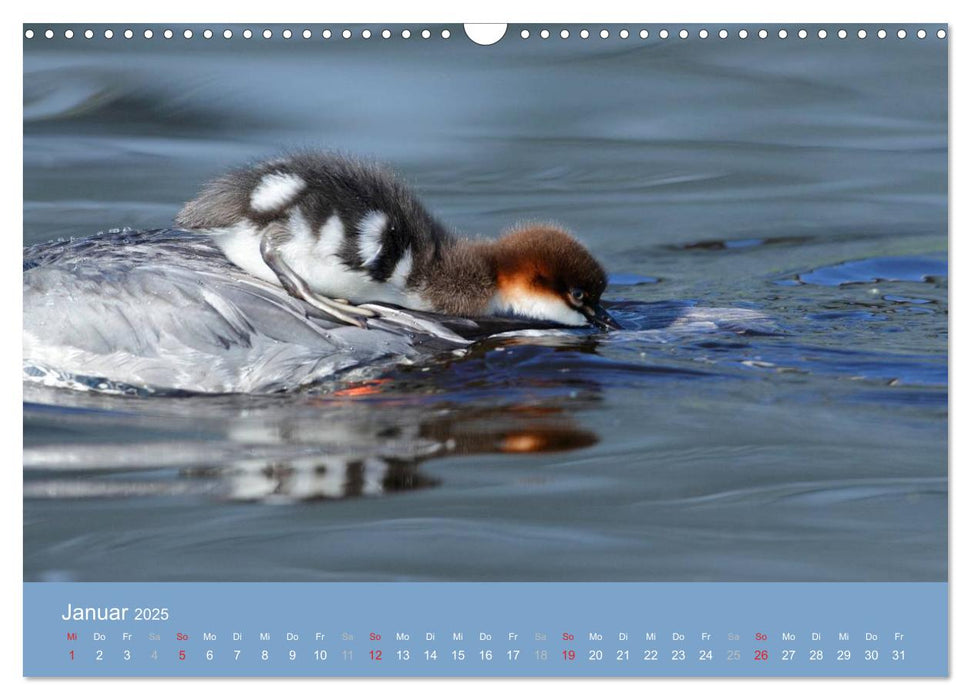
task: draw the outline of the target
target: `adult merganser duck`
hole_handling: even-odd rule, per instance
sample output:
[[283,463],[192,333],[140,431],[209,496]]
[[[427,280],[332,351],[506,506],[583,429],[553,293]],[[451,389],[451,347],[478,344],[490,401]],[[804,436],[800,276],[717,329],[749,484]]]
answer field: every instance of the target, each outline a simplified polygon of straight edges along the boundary
[[[549,322],[497,317],[457,317],[404,309],[388,303],[365,303],[362,308],[376,312],[366,329],[341,323],[273,283],[251,275],[230,262],[209,234],[173,229],[149,231],[116,231],[85,238],[32,245],[23,250],[23,369],[25,382],[111,393],[265,393],[323,384],[322,389],[341,389],[351,382],[376,378],[401,363],[424,363],[436,356],[464,354],[473,341],[499,334],[558,336],[570,343],[578,333]],[[701,307],[677,301],[617,304],[633,327],[629,332],[603,337],[600,342],[671,342],[672,337],[713,332],[777,332],[775,325],[760,312],[748,309]]]
[[171,229],[149,231],[117,231],[79,239],[38,244],[24,249],[23,298],[23,359],[25,380],[54,386],[114,393],[150,392],[267,393],[333,380],[347,381],[373,378],[396,364],[421,361],[440,353],[464,352],[472,341],[497,333],[532,328],[550,328],[550,323],[489,317],[469,319],[401,309],[386,303],[363,306],[380,316],[370,320],[368,329],[342,324],[275,285],[248,274],[231,263],[207,234]]
[[578,241],[554,224],[535,224],[512,229],[496,240],[480,241],[453,237],[393,174],[379,166],[332,154],[300,153],[231,172],[207,184],[196,199],[186,204],[175,220],[178,226],[210,234],[229,260],[255,277],[282,286],[288,293],[339,321],[364,327],[379,311],[358,305],[365,302],[387,302],[414,310],[468,317],[499,315],[581,326],[592,323],[604,329],[620,327],[599,303],[608,280],[602,267]]

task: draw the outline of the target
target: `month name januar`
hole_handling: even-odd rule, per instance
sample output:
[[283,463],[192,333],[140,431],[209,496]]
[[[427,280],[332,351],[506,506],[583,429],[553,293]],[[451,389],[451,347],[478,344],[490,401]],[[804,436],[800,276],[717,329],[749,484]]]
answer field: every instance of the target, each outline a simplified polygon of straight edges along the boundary
[[118,621],[125,620],[129,609],[128,607],[76,607],[69,603],[67,607],[66,613],[61,615],[62,620],[87,621]]

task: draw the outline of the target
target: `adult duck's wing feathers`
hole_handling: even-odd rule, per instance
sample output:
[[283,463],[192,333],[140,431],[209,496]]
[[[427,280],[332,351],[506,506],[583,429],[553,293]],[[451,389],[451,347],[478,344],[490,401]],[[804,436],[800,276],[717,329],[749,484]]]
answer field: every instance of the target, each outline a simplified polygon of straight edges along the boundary
[[89,238],[34,246],[24,249],[24,370],[26,379],[77,388],[171,390],[202,392],[267,392],[295,387],[339,376],[353,378],[372,376],[398,363],[461,347],[473,340],[524,323],[491,319],[457,319],[406,310],[383,304],[372,305],[383,317],[370,320],[367,331],[314,316],[312,308],[277,287],[250,276],[230,263],[206,236],[178,230],[109,233]]
[[[366,303],[361,306],[377,311],[382,318],[433,336],[462,344],[479,340],[495,335],[530,329],[537,330],[570,328],[554,322],[508,317],[465,317],[449,316],[409,309],[388,303]],[[368,320],[369,325],[374,326],[376,321]]]

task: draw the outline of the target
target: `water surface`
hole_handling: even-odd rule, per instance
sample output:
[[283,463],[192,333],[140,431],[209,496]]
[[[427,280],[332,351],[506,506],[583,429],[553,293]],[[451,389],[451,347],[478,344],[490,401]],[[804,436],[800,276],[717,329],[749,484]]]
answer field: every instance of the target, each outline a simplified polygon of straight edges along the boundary
[[578,233],[612,273],[607,296],[626,331],[614,334],[489,340],[463,357],[438,357],[365,383],[272,396],[122,397],[24,386],[25,580],[945,580],[946,576],[947,294],[946,45],[938,40],[659,40],[521,41],[516,27],[491,50],[469,45],[453,27],[452,40],[36,41],[25,43],[24,244],[124,227],[163,228],[204,180],[227,167],[293,147],[322,146],[371,155],[396,165],[438,215],[463,233],[491,235],[523,219],[556,219]]

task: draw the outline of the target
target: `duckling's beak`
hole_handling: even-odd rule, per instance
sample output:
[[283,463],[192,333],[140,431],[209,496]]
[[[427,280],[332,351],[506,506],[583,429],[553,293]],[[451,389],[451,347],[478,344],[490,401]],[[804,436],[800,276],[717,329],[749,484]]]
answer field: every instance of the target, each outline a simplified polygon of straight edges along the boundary
[[621,330],[622,326],[612,318],[599,302],[592,306],[587,305],[580,308],[585,317],[593,324],[604,330],[614,329],[615,330]]

